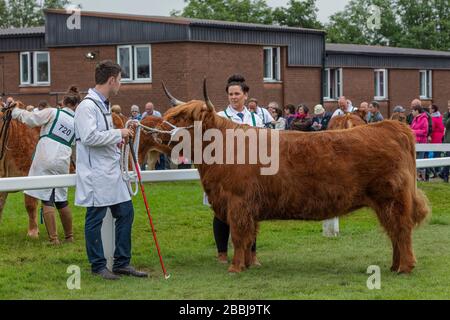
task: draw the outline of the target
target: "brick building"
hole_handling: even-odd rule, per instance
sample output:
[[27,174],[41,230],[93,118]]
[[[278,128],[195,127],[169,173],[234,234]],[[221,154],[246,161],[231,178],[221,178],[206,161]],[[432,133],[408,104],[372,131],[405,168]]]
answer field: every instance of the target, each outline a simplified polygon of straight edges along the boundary
[[385,116],[397,104],[408,105],[411,99],[420,96],[423,100],[445,106],[450,98],[450,89],[446,84],[450,78],[450,52],[348,45],[325,44],[325,32],[318,30],[169,17],[158,17],[82,12],[79,28],[71,28],[70,23],[73,16],[62,10],[47,10],[45,27],[0,30],[0,94],[7,96],[11,95],[29,104],[35,104],[44,98],[54,105],[70,85],[77,85],[83,93],[94,84],[93,71],[96,63],[101,60],[110,59],[119,62],[124,70],[121,93],[110,101],[121,105],[126,114],[133,103],[142,107],[148,101],[153,101],[159,110],[166,111],[167,101],[161,87],[161,81],[165,82],[172,93],[182,100],[202,98],[201,84],[205,76],[208,80],[208,86],[211,99],[218,109],[227,105],[227,98],[224,89],[228,76],[235,73],[244,75],[251,89],[250,96],[256,97],[263,105],[275,100],[282,105],[305,103],[312,106],[323,101],[327,109],[335,109],[337,96],[344,94],[356,104],[362,101],[380,100]]

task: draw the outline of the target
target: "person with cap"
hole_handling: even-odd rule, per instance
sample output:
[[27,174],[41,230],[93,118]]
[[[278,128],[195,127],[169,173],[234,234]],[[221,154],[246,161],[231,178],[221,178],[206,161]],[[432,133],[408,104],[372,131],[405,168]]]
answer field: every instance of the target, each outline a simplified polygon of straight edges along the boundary
[[394,107],[393,112],[390,119],[392,120],[396,120],[401,122],[407,124],[407,118],[405,112],[406,111],[404,107],[400,105],[397,105],[399,106]]
[[311,131],[321,131],[326,130],[329,122],[332,116],[332,113],[326,111],[321,104],[319,104],[314,107],[314,115],[312,121]]

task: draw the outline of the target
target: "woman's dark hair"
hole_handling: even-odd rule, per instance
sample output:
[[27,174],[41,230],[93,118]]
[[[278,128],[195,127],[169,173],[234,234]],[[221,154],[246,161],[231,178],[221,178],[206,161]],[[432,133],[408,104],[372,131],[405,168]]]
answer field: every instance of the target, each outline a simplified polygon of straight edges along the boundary
[[414,105],[412,108],[412,110],[420,112],[419,113],[419,114],[424,112],[424,110],[422,106],[420,105]]
[[282,117],[283,113],[284,112],[280,109],[282,108],[277,107],[272,109],[276,110],[275,111],[277,115],[277,120]]
[[296,108],[293,104],[289,104],[285,106],[284,109],[288,109],[290,114],[293,115],[296,113]]
[[101,85],[106,83],[110,77],[114,77],[116,78],[122,71],[120,65],[110,60],[105,60],[98,63],[95,70],[95,80],[96,84]]
[[43,109],[48,107],[49,105],[47,101],[48,100],[41,100],[40,102],[39,100],[38,107],[38,108],[42,108]]
[[80,103],[81,99],[81,96],[76,86],[70,86],[68,90],[63,99],[63,105],[65,106],[67,105],[76,106]]
[[372,101],[371,103],[373,106],[374,107],[378,109],[380,108],[380,106],[378,102],[376,101]]
[[228,92],[229,87],[234,86],[240,86],[244,94],[249,92],[250,88],[248,86],[245,82],[245,78],[242,75],[236,74],[229,77],[227,83],[226,90],[227,94]]
[[298,111],[301,107],[306,115],[307,114],[309,113],[309,108],[304,104],[299,104],[297,108]]
[[431,107],[433,113],[438,112],[439,111],[439,107],[435,104],[432,104]]

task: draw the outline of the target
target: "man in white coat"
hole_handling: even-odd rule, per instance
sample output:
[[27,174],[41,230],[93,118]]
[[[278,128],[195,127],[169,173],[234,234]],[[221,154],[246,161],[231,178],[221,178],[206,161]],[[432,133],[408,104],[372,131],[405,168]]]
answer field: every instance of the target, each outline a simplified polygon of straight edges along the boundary
[[[87,207],[85,226],[86,249],[92,272],[108,280],[117,280],[122,275],[129,275],[139,277],[148,277],[146,273],[137,271],[130,265],[131,255],[131,231],[134,215],[134,211],[130,195],[120,169],[120,144],[133,133],[128,129],[113,129],[109,98],[117,94],[120,88],[121,74],[121,66],[111,61],[107,60],[101,62],[96,66],[95,75],[96,87],[89,90],[88,94],[78,107],[75,113],[75,132],[77,144],[75,205]],[[107,269],[101,236],[101,228],[108,206],[115,220],[115,244],[114,261],[112,272]]]

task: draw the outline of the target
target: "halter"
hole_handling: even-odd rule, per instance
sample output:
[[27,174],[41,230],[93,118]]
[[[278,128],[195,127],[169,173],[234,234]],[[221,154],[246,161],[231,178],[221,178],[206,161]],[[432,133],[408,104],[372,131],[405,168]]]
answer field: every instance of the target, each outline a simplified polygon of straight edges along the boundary
[[11,105],[7,106],[4,106],[0,111],[4,113],[2,118],[3,122],[1,127],[0,130],[0,143],[1,147],[0,152],[0,159],[1,161],[4,157],[6,152],[5,150],[9,150],[7,146],[9,133],[9,129],[12,118],[12,109],[13,109]]
[[190,129],[194,127],[195,126],[191,125],[186,127],[178,127],[169,122],[165,120],[161,123],[169,125],[172,129],[173,130],[162,130],[155,128],[148,127],[139,123],[138,126],[147,131],[153,134],[153,137],[157,143],[162,144],[163,144],[161,139],[154,134],[168,134],[171,136],[171,137],[167,144],[168,146],[173,140],[173,139],[177,132],[184,129]]

